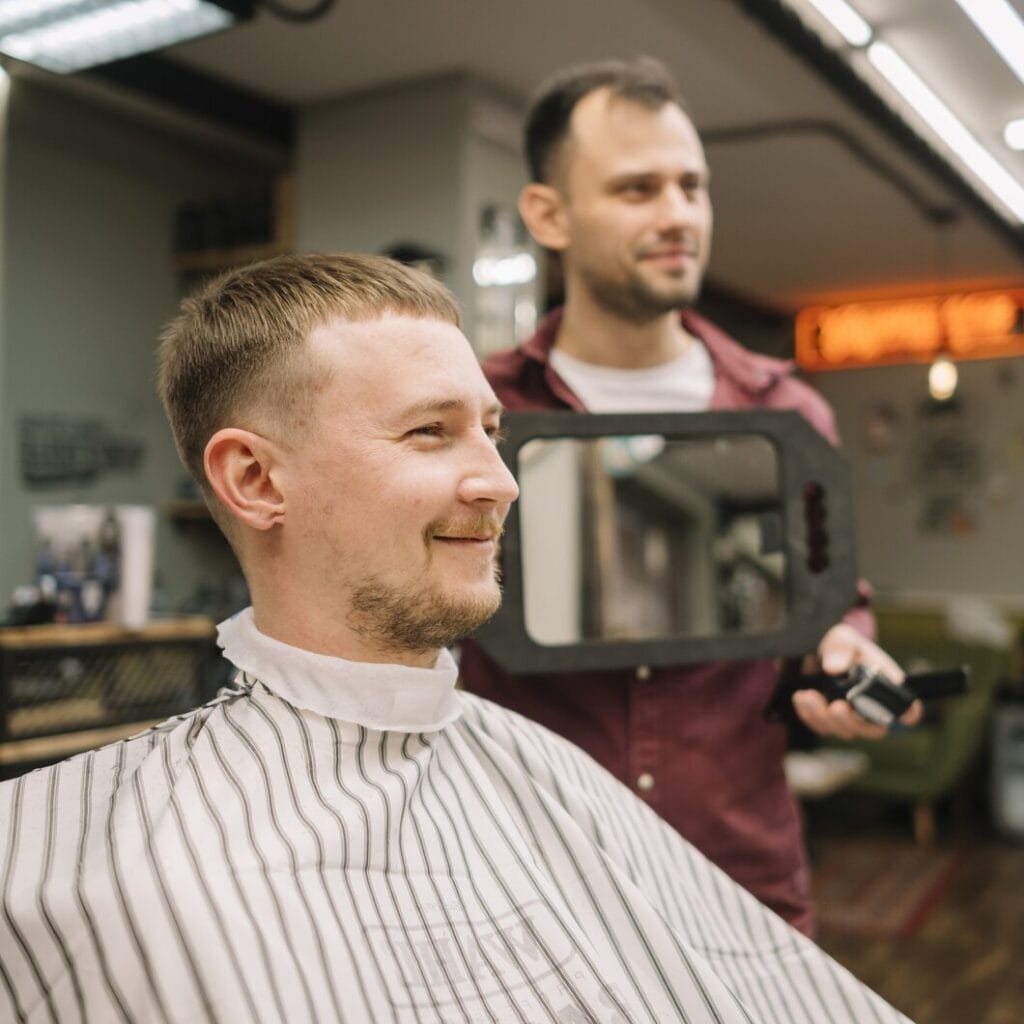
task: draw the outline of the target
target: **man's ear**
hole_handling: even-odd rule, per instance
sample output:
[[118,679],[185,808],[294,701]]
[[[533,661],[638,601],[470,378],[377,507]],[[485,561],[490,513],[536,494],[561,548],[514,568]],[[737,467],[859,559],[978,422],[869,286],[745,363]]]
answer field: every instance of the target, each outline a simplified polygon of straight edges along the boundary
[[552,186],[535,182],[524,187],[519,195],[518,208],[522,219],[535,241],[544,248],[561,252],[569,246],[568,226],[564,199],[560,192]]
[[259,434],[236,428],[225,428],[216,432],[207,443],[204,455],[205,472],[210,485],[227,512],[243,524],[257,530],[267,530],[283,521],[285,510],[284,497],[277,484],[278,451],[275,445]]

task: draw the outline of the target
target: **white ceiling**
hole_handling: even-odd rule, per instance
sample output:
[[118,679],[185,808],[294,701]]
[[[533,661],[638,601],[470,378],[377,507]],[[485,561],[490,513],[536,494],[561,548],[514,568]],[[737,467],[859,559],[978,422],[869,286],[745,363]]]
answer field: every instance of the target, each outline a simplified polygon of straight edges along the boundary
[[[523,98],[552,70],[572,61],[647,53],[663,59],[678,75],[698,127],[708,134],[717,227],[710,274],[714,282],[775,308],[791,310],[810,302],[888,291],[909,293],[934,286],[1021,284],[1024,277],[1024,233],[1018,228],[1019,245],[872,122],[734,0],[339,0],[328,16],[309,24],[289,24],[264,12],[248,25],[171,50],[169,56],[272,98],[300,106],[390,82],[459,69],[472,72]],[[1024,86],[989,47],[953,0],[852,0],[882,38],[893,44],[1023,184],[1024,153],[1012,153],[1001,142],[1002,125],[1011,117],[1024,117]],[[812,132],[727,143],[713,141],[720,129],[766,125],[795,119],[827,120],[900,175],[929,204],[955,207],[960,215],[952,225],[936,228],[889,182],[857,160],[834,135]],[[1013,1],[1024,14],[1024,0]]]

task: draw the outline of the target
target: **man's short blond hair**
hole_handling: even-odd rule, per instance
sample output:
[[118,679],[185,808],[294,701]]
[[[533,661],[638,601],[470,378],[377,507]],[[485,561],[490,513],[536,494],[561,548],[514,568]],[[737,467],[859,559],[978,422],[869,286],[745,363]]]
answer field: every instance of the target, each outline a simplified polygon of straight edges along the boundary
[[389,314],[445,321],[460,327],[460,314],[455,299],[443,285],[425,273],[383,257],[358,254],[307,254],[276,257],[229,272],[207,283],[197,294],[184,300],[178,316],[164,329],[159,350],[158,389],[181,459],[209,498],[210,490],[204,468],[204,451],[211,436],[228,425],[246,428],[268,416],[284,421],[298,414],[319,370],[306,343],[313,329],[337,318],[352,322],[377,320]]

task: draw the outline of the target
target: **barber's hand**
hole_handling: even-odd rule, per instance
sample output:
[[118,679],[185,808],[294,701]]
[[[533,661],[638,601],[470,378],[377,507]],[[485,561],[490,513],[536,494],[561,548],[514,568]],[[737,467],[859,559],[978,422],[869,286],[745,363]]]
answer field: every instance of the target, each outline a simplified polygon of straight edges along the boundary
[[[847,624],[841,623],[832,627],[823,637],[817,653],[818,670],[833,675],[843,674],[855,664],[860,663],[879,670],[894,683],[901,683],[905,674],[892,658],[882,649]],[[794,710],[802,722],[818,735],[850,739],[878,739],[887,733],[887,728],[867,721],[859,715],[847,701],[840,699],[829,702],[823,694],[815,690],[797,690],[792,697]],[[920,719],[923,712],[921,701],[916,701],[899,720],[906,725],[915,725]],[[805,666],[805,671],[815,671],[814,667]]]

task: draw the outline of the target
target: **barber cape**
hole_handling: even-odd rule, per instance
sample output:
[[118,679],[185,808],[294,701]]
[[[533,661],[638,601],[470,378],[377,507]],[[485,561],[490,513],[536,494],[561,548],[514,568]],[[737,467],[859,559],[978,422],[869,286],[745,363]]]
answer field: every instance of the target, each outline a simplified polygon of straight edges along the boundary
[[240,670],[235,684],[209,704],[137,736],[7,782],[0,789],[0,1019],[41,1022],[401,1022],[544,1022],[602,1024],[689,1022],[893,1022],[907,1020],[724,875],[584,753],[538,725],[454,688],[458,669],[446,651],[432,670],[352,663],[291,648],[259,633],[249,609],[219,627],[224,654]]

